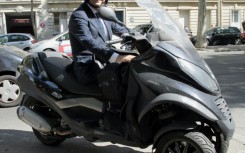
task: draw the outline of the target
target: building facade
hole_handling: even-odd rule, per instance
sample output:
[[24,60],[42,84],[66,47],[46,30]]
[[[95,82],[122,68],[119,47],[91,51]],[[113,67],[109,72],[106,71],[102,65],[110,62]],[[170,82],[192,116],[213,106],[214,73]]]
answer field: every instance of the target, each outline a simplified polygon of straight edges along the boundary
[[[14,32],[21,32],[25,31],[27,33],[33,33],[32,25],[31,20],[31,14],[30,5],[31,7],[30,1],[26,0],[10,0],[12,1],[6,0],[0,0],[0,34]],[[39,7],[41,4],[41,0],[34,0],[33,7],[34,5],[34,11],[37,12]]]
[[[57,34],[67,30],[69,19],[72,12],[75,9],[80,5],[83,0],[33,0],[33,8],[35,19],[35,24],[37,28],[37,39],[41,40],[50,38]],[[21,32],[34,34],[31,21],[31,4],[30,0],[0,0],[0,33]],[[207,11],[206,18],[206,29],[216,26],[235,26],[244,31],[241,24],[245,19],[245,0],[206,0]],[[183,25],[188,27],[193,33],[195,35],[197,31],[198,17],[198,0],[158,0],[171,16]],[[150,21],[149,17],[146,11],[139,7],[137,5],[133,0],[110,0],[109,5],[114,8],[119,19],[125,23],[130,29],[139,24],[149,23]]]

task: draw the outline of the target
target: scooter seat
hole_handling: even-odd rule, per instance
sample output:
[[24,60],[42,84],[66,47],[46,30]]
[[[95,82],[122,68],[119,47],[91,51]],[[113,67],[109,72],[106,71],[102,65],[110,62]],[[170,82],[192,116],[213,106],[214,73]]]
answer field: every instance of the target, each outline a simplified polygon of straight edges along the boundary
[[40,60],[43,64],[44,68],[47,73],[48,77],[59,86],[69,92],[75,94],[80,94],[98,97],[102,97],[103,95],[101,90],[97,84],[86,85],[86,86],[79,84],[77,80],[73,71],[72,64],[72,60],[58,55],[59,56],[54,56],[54,53],[45,52],[42,52],[38,53]]

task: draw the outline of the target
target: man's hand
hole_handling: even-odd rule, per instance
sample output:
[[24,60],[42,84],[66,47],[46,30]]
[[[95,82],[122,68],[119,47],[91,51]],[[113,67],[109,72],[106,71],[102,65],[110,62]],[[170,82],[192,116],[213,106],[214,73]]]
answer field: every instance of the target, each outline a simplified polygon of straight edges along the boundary
[[123,43],[132,42],[136,41],[135,40],[135,37],[134,36],[127,33],[125,33],[121,35],[122,40],[123,38]]
[[134,58],[137,56],[131,55],[119,55],[116,60],[117,63],[128,62],[129,62]]

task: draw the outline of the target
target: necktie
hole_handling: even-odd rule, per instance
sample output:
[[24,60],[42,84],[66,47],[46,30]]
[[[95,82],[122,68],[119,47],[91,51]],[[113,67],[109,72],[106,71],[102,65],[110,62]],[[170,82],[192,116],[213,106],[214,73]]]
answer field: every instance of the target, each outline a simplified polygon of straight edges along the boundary
[[102,21],[99,17],[98,13],[95,13],[97,20],[100,30],[100,32],[101,30],[106,37],[106,32],[103,25]]

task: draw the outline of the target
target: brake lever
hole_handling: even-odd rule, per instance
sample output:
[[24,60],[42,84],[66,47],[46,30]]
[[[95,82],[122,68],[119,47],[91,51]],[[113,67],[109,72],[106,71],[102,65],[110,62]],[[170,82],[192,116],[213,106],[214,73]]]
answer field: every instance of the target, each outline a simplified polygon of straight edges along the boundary
[[[125,50],[131,50],[133,41],[129,41],[122,43],[122,44],[120,48],[120,49],[124,49],[122,48],[125,47]],[[130,49],[129,47],[130,45]],[[127,47],[127,45],[128,45],[128,46]]]

